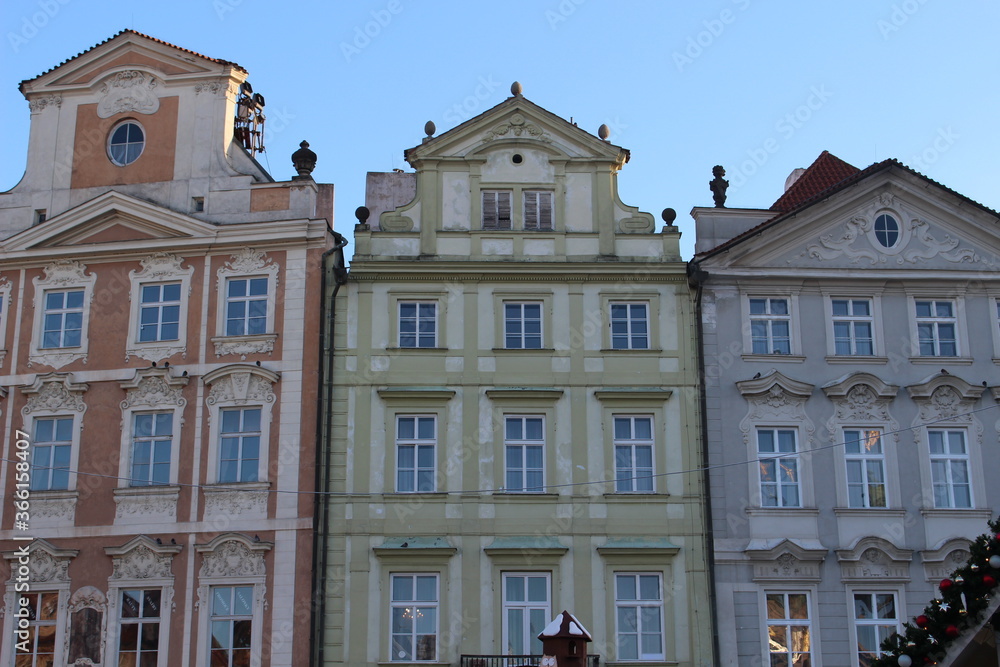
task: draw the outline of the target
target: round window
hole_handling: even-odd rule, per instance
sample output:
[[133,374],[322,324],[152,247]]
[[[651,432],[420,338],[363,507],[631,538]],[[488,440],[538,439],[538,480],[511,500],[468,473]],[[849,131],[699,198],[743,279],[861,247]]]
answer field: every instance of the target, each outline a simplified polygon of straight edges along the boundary
[[875,219],[874,230],[875,236],[879,244],[886,248],[894,247],[898,243],[900,234],[899,224],[893,216],[886,214],[881,214]]
[[116,126],[108,137],[108,155],[112,162],[119,166],[126,166],[136,161],[143,152],[145,141],[143,129],[139,124],[133,121],[125,121]]

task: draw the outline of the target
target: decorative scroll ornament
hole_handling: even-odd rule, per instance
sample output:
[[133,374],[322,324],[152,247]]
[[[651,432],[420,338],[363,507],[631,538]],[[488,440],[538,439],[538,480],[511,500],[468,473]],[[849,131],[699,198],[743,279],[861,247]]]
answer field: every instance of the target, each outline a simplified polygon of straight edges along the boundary
[[51,106],[56,107],[61,107],[62,101],[62,96],[57,94],[56,95],[52,95],[37,97],[29,101],[29,109],[31,113],[36,113],[40,112],[46,108]]
[[133,379],[119,384],[126,390],[126,399],[121,402],[120,406],[122,410],[139,407],[151,407],[155,408],[170,407],[184,408],[186,401],[182,395],[182,387],[188,383],[188,377],[171,377],[169,369],[165,368],[138,369]]
[[237,515],[250,514],[262,517],[266,515],[267,503],[269,493],[266,488],[262,489],[238,489],[228,488],[212,490],[205,488],[205,515],[218,515],[231,517]]
[[219,270],[220,275],[224,272],[228,274],[233,274],[250,273],[263,270],[268,267],[272,260],[267,256],[266,252],[253,249],[254,248],[245,247],[233,255],[230,261],[226,263],[225,268]]
[[85,586],[76,590],[69,599],[68,606],[68,612],[73,613],[85,608],[91,608],[103,611],[107,606],[107,599],[103,593],[98,589],[92,586]]
[[545,132],[535,125],[526,122],[525,117],[519,113],[515,113],[508,121],[496,126],[487,133],[483,140],[486,143],[498,138],[509,136],[531,138],[547,143],[551,143],[551,139],[547,136]]
[[240,405],[248,403],[273,403],[276,398],[271,386],[273,382],[249,371],[237,371],[229,374],[213,382],[207,402],[210,406],[220,403]]
[[840,427],[846,424],[870,424],[881,427],[886,424],[897,443],[899,438],[899,425],[890,412],[889,405],[898,392],[898,386],[886,384],[874,375],[867,373],[854,373],[841,380],[824,386],[823,391],[835,406],[834,413],[825,424],[832,438],[836,438]]
[[22,388],[22,392],[28,397],[26,404],[22,409],[22,414],[29,415],[35,412],[86,412],[86,406],[83,400],[83,393],[88,389],[88,385],[84,383],[75,383],[71,381],[71,373],[49,373],[36,377],[34,384],[29,387]]
[[108,118],[120,113],[131,112],[136,112],[144,114],[151,114],[156,112],[160,105],[159,98],[155,95],[154,90],[157,86],[157,80],[152,76],[136,70],[127,70],[118,73],[110,80],[105,82],[101,88],[102,96],[98,103],[97,113],[100,118]]
[[66,259],[64,260],[58,260],[49,264],[44,267],[45,277],[41,283],[47,286],[57,286],[76,285],[93,280],[94,276],[86,274],[86,266],[79,261]]
[[[806,252],[809,257],[816,259],[830,260],[845,254],[850,259],[851,263],[856,263],[863,259],[868,259],[872,265],[878,263],[880,255],[871,249],[863,248],[853,248],[852,245],[862,233],[867,232],[871,223],[864,217],[854,217],[846,223],[838,239],[833,234],[821,236],[819,240],[819,245],[814,244],[807,247]],[[880,260],[885,261],[884,256]]]
[[139,260],[143,268],[137,272],[130,272],[132,278],[145,281],[177,277],[181,275],[188,275],[194,270],[190,267],[186,269],[182,267],[184,259],[166,252],[159,252]]
[[43,549],[36,549],[31,552],[30,580],[34,583],[69,583],[68,571],[70,558],[57,558]]
[[114,580],[135,580],[169,578],[173,577],[171,569],[173,554],[162,554],[156,553],[146,545],[139,545],[123,555],[113,558],[113,572],[110,578]]
[[253,551],[240,539],[230,539],[220,543],[211,551],[205,553],[202,566],[199,573],[199,577],[237,577],[265,575],[264,553],[260,551]]

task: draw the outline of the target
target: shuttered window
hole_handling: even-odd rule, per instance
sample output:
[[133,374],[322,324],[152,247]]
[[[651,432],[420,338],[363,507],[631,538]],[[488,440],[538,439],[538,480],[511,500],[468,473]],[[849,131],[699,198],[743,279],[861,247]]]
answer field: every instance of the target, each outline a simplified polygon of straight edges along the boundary
[[544,191],[525,191],[523,195],[524,199],[524,230],[553,230],[553,222],[552,192]]
[[511,229],[511,191],[482,191],[482,229]]

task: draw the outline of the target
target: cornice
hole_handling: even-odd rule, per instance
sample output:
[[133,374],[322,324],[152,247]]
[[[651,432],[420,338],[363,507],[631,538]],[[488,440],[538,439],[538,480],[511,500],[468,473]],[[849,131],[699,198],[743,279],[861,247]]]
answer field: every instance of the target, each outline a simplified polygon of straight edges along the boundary
[[[422,267],[411,271],[397,265],[390,270],[358,270],[353,263],[348,280],[358,282],[422,282],[446,280],[453,281],[522,283],[543,280],[564,283],[588,283],[621,282],[655,284],[687,284],[687,276],[682,271],[657,273],[647,265],[637,265],[630,268],[616,264],[612,269],[596,264],[586,271],[567,271],[567,264],[553,264],[542,267],[532,264],[499,261],[482,267],[443,267],[433,270]],[[419,260],[414,260],[413,264],[420,264]]]

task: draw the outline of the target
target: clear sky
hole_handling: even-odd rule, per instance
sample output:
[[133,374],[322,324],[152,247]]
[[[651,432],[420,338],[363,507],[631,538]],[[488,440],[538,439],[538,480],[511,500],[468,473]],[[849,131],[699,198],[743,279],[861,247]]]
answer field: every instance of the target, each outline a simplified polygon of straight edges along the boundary
[[263,163],[279,181],[294,175],[289,156],[305,138],[319,157],[314,179],[336,184],[336,228],[350,238],[355,208],[364,203],[365,172],[407,168],[402,151],[421,142],[425,122],[433,119],[440,133],[507,98],[512,81],[521,81],[527,98],[595,134],[603,122],[611,127],[611,141],[631,150],[631,160],[618,176],[622,201],[658,216],[665,206],[677,209],[684,259],[692,257],[694,237],[691,207],[713,205],[708,183],[715,163],[728,169],[730,207],[768,207],[781,194],[786,176],[827,150],[860,168],[891,156],[990,208],[1000,209],[1000,191],[992,156],[999,156],[1000,66],[1000,4],[994,0],[843,0],[834,3],[791,0],[620,1],[600,0],[507,0],[503,2],[408,0],[301,1],[247,0],[4,0],[0,9],[0,119],[3,131],[0,191],[14,187],[24,171],[29,113],[17,85],[128,27],[208,56],[234,61],[247,68],[255,91],[265,95],[268,135]]

